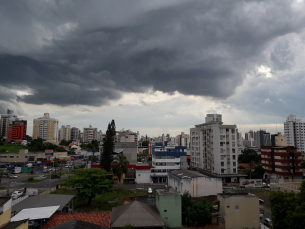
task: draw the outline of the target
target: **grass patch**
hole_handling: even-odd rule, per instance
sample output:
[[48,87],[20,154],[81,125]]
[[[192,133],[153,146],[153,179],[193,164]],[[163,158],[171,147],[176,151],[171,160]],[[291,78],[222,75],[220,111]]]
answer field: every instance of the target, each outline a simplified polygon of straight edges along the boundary
[[267,206],[270,206],[269,198],[270,194],[270,190],[265,188],[259,189],[261,188],[253,189],[247,189],[243,188],[241,189],[235,189],[234,192],[239,193],[251,193],[255,195],[260,199],[264,200],[264,204]]
[[0,187],[0,190],[5,190],[7,188],[5,187]]
[[42,181],[42,180],[33,179],[33,180],[28,181],[30,180],[23,180],[20,182],[25,183],[38,183]]
[[[123,204],[123,199],[128,198],[132,198],[143,196],[147,196],[147,190],[113,190],[111,193],[100,195],[93,199],[92,202],[91,206],[87,206],[87,201],[81,201],[75,199],[75,197],[73,201],[74,207],[75,209],[80,212],[102,211],[111,211],[113,207],[115,207],[119,206]],[[76,195],[77,191],[73,189],[72,189],[61,188],[51,193],[54,194],[63,194]]]
[[28,147],[15,145],[7,144],[3,144],[5,145],[1,145],[0,148],[0,153],[6,153],[19,152],[20,149],[25,149]]

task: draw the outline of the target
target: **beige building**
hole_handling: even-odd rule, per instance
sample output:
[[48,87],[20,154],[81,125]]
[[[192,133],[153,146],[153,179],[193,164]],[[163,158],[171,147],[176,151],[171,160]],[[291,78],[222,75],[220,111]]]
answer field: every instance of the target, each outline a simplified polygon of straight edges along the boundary
[[83,142],[89,143],[93,140],[97,140],[97,134],[98,130],[97,128],[93,128],[90,124],[89,128],[83,128]]
[[51,118],[50,119],[49,113],[44,113],[44,116],[40,118],[36,119],[33,120],[33,139],[41,138],[47,141],[48,142],[55,144],[58,144],[58,125],[59,121],[57,119]]
[[0,228],[7,228],[24,229],[28,229],[28,220],[23,220],[14,222],[10,222],[11,218],[11,214],[12,200],[10,197],[0,197]]
[[59,141],[63,140],[70,141],[71,139],[71,126],[69,125],[66,126],[62,125],[60,131]]
[[39,161],[43,161],[50,160],[51,157],[55,157],[57,158],[61,157],[65,157],[67,156],[67,152],[28,152],[28,149],[20,149],[19,152],[13,153],[4,153],[0,154],[0,162],[9,163],[13,163],[20,164],[30,162],[28,163],[33,163]]
[[225,193],[227,194],[217,194],[217,198],[219,202],[219,210],[222,220],[225,224],[225,229],[242,229],[247,228],[256,229],[260,229],[259,201],[258,197],[250,193],[229,193],[231,194]]
[[278,133],[278,136],[275,136],[275,145],[278,146],[287,146],[287,138],[286,136],[282,136],[281,133]]

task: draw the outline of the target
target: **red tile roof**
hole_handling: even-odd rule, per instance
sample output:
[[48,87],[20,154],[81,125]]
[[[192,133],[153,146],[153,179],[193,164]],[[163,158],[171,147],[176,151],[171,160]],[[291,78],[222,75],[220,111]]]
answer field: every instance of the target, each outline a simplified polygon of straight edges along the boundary
[[52,216],[49,220],[43,227],[43,229],[45,229],[59,225],[72,220],[75,219],[80,220],[98,225],[110,228],[110,224],[111,212],[109,211],[103,211],[98,212],[84,212],[64,213],[57,213]]

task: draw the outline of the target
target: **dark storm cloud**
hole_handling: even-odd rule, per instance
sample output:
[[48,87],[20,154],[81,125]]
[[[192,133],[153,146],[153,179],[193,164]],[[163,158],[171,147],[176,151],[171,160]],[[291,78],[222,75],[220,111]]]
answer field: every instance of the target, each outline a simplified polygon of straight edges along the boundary
[[[48,2],[36,1],[6,1],[1,9],[4,14],[0,18],[6,22],[0,26],[5,35],[0,35],[0,76],[3,85],[10,89],[26,87],[31,89],[32,95],[19,96],[18,100],[26,103],[41,104],[47,103],[61,105],[84,104],[97,106],[119,98],[123,92],[143,92],[150,88],[168,93],[178,91],[183,94],[209,96],[217,98],[227,98],[235,92],[236,87],[242,83],[245,73],[255,66],[264,63],[263,50],[273,39],[302,29],[304,25],[304,16],[291,8],[289,1],[188,1],[163,3],[158,1],[151,3],[144,1],[77,1],[73,2],[65,1]],[[270,58],[275,64],[287,60],[280,59],[281,53],[285,52],[285,44],[279,44]]]

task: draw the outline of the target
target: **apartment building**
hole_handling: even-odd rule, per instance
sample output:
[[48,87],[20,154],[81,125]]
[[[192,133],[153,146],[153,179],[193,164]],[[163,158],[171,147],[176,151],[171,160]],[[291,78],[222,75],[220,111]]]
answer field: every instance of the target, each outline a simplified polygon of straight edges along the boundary
[[66,126],[62,125],[60,129],[59,141],[63,140],[70,141],[71,139],[71,126],[69,125]]
[[79,128],[73,127],[71,129],[71,140],[75,141],[81,139],[80,136],[80,132]]
[[93,127],[90,124],[89,128],[83,128],[83,142],[88,143],[89,143],[93,140],[97,140],[97,135],[98,129]]
[[195,127],[190,129],[190,139],[191,161],[191,166],[194,168],[221,175],[230,175],[229,178],[237,174],[238,160],[237,151],[238,148],[237,143],[237,130],[236,125],[224,125],[222,122],[221,114],[208,114],[205,120],[206,122],[202,124],[195,125]]
[[124,129],[120,131],[116,131],[116,140],[114,141],[119,142],[134,142],[138,143],[138,140],[139,132],[134,132],[130,130],[124,130]]
[[290,146],[278,146],[274,147],[270,146],[263,146],[261,149],[261,159],[262,165],[265,170],[265,179],[272,179],[287,180],[302,179],[303,174],[302,170],[302,166],[300,164],[302,161],[301,153],[299,153],[296,147]]
[[9,126],[9,122],[10,118],[14,117],[13,116],[13,112],[14,114],[13,110],[7,109],[7,114],[3,114],[1,115],[0,124],[0,135],[5,139],[7,139],[8,135]]
[[183,133],[185,132],[181,132],[181,134],[177,135],[176,140],[175,138],[175,142],[176,142],[178,146],[184,146],[188,148],[186,149],[189,149],[190,141],[190,135],[188,134]]
[[284,123],[284,134],[287,138],[287,145],[297,147],[297,150],[302,153],[305,154],[305,121],[304,123],[301,119],[297,119],[295,115],[290,114]]
[[187,162],[187,158],[186,147],[172,146],[153,146],[152,149],[152,161],[151,176],[153,183],[167,183],[168,179],[168,171],[173,170],[182,169],[186,169],[188,166]]
[[50,117],[49,113],[44,113],[44,116],[33,120],[33,139],[41,138],[47,141],[48,142],[55,144],[58,144],[58,125],[59,121],[57,119],[51,118]]

